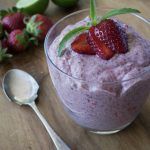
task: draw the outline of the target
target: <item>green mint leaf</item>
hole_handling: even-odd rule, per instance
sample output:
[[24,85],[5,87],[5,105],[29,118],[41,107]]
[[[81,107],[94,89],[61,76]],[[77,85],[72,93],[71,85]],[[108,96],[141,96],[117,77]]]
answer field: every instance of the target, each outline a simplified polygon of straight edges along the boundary
[[96,25],[97,23],[96,9],[96,7],[95,0],[90,0],[90,17],[93,25]]
[[114,16],[122,14],[133,13],[140,13],[140,11],[136,9],[128,8],[123,8],[121,9],[115,9],[110,11],[104,15],[101,19],[102,20],[104,20],[113,16]]
[[60,42],[58,50],[58,56],[61,57],[62,56],[64,52],[65,46],[68,40],[72,38],[74,36],[80,33],[89,29],[89,27],[82,26],[80,27],[79,27],[75,29],[74,29],[65,35],[61,42]]

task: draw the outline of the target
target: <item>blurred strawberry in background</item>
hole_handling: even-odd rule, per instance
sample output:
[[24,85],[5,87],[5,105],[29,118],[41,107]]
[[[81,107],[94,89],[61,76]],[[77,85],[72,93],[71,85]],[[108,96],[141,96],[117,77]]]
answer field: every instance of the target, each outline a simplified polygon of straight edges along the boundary
[[16,30],[15,30],[10,33],[8,37],[8,41],[9,51],[13,53],[14,52],[18,53],[23,51],[26,50],[29,45],[29,37],[26,31],[24,30],[25,31],[18,29]]
[[46,35],[48,31],[52,26],[53,24],[51,20],[46,16],[39,14],[35,14],[37,15],[34,15],[30,18],[28,22],[26,22],[26,31],[32,35],[32,36],[36,37],[39,41],[43,41],[44,40]]
[[4,17],[2,20],[2,24],[4,29],[8,32],[10,32],[17,29],[24,29],[25,27],[24,20],[23,22],[25,15],[23,13],[17,12],[15,13],[10,13],[5,16]]
[[[42,14],[46,11],[46,10],[49,5],[49,0],[16,0],[16,6],[8,9],[6,10],[0,10],[0,61],[4,60],[6,58],[9,58],[10,55],[7,56],[7,50],[12,53],[16,52],[18,53],[24,51],[29,47],[33,46],[33,45],[37,46],[39,42],[40,43],[43,42],[48,31],[52,26],[53,24],[50,18]],[[52,0],[52,2],[64,9],[76,6],[79,0]]]

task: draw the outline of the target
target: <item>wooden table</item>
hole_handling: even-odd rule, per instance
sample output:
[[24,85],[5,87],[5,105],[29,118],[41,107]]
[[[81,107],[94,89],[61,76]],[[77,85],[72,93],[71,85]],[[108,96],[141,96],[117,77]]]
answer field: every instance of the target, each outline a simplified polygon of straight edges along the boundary
[[[31,49],[24,53],[16,56],[11,60],[7,62],[0,64],[0,82],[2,82],[2,78],[5,72],[10,69],[15,68],[22,69],[32,74],[37,80],[40,86],[39,99],[38,107],[48,121],[55,130],[73,149],[82,150],[150,150],[150,100],[146,103],[141,113],[134,123],[129,127],[121,132],[117,134],[107,136],[103,136],[92,134],[88,132],[81,128],[72,121],[64,111],[60,105],[55,93],[49,76],[45,57],[44,53],[43,46],[42,46],[37,49]],[[2,92],[2,88],[0,85],[0,150],[51,150],[55,149],[54,146],[45,129],[35,114],[30,108],[26,107],[21,107],[8,101],[5,97]],[[97,5],[101,6],[102,5],[108,7],[135,7],[141,10],[146,18],[150,18],[149,12],[150,4],[150,0],[141,0],[137,1],[133,0],[97,0]],[[71,12],[64,11],[60,9],[51,3],[46,13],[55,21],[66,15]],[[0,0],[0,8],[6,8],[13,5],[15,3],[10,0]],[[72,11],[89,7],[89,0],[80,0],[79,6]]]

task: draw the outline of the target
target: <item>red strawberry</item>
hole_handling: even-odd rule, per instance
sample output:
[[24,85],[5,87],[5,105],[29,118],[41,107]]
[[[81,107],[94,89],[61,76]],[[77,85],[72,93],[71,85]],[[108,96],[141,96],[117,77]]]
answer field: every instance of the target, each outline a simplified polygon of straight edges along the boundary
[[24,14],[18,12],[16,13],[11,13],[7,15],[2,19],[2,23],[5,30],[10,33],[12,31],[17,29],[21,29],[25,28],[25,25],[23,21],[25,16]]
[[128,51],[128,47],[127,36],[124,30],[114,21],[110,19],[107,19],[101,22],[97,25],[96,26],[92,26],[89,31],[88,43],[90,44],[91,48],[93,48],[98,56],[102,57],[102,58],[107,60],[111,58],[112,58],[115,53],[125,53]]
[[88,33],[87,35],[87,33],[83,33],[81,34],[77,37],[76,38],[71,45],[72,49],[76,52],[82,54],[94,55],[95,53],[96,52],[92,50],[90,46],[87,42]]
[[52,26],[53,24],[51,20],[47,17],[39,14],[35,14],[37,15],[32,16],[27,24],[27,28],[26,30],[32,35],[38,38],[38,40],[42,41],[44,40],[46,35],[48,31]]
[[29,38],[27,34],[23,31],[19,29],[12,31],[9,36],[8,39],[9,49],[13,52],[20,52],[26,50],[27,46],[28,48],[29,42]]

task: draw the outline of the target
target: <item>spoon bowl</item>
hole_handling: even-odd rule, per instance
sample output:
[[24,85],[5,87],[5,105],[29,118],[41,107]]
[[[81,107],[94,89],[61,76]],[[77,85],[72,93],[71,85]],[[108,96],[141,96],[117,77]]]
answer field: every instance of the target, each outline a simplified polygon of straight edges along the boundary
[[13,69],[9,71],[5,74],[5,75],[3,79],[3,84],[2,84],[4,92],[7,98],[11,101],[17,102],[16,103],[21,105],[23,104],[27,104],[32,102],[37,98],[37,94],[39,87],[39,86],[33,77],[29,74],[21,70],[17,69]]

